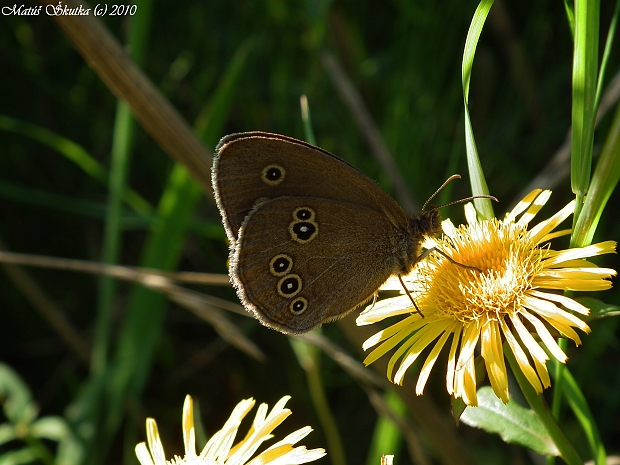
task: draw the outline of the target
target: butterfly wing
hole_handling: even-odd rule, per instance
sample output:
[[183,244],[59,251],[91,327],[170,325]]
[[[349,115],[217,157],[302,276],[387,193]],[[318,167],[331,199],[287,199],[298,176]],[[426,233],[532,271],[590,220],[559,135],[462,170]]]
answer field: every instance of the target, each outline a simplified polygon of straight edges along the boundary
[[401,224],[405,215],[399,205],[371,179],[342,160],[319,148],[295,139],[279,135],[260,132],[250,132],[226,136],[218,144],[212,170],[212,181],[216,200],[230,242],[234,246],[243,221],[255,205],[268,199],[291,195],[332,199],[355,204],[384,214],[395,224]]
[[328,321],[342,317],[372,297],[384,281],[398,269],[397,256],[399,233],[385,215],[355,203],[307,196],[286,196],[264,201],[256,205],[246,217],[239,230],[237,246],[232,251],[230,273],[241,301],[264,324],[287,333],[304,333]]

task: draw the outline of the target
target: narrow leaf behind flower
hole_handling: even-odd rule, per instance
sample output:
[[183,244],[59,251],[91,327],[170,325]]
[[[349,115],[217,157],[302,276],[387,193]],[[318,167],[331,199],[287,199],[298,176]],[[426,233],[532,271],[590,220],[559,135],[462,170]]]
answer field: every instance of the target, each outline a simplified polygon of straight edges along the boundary
[[600,4],[600,0],[576,0],[575,5],[575,17],[572,97],[571,186],[578,199],[575,218],[576,220],[582,205],[581,201],[586,194],[590,182],[594,128],[596,112],[595,104],[598,73],[598,51]]
[[549,456],[558,456],[558,451],[549,435],[537,418],[534,412],[522,407],[513,401],[505,404],[494,395],[492,388],[488,387],[483,387],[478,390],[478,407],[474,408],[470,407],[466,408],[460,419],[469,426],[480,428],[488,432],[499,434],[505,442],[525,446],[538,453]]
[[[488,195],[489,192],[479,159],[469,113],[468,104],[469,87],[471,76],[471,72],[477,44],[485,21],[494,0],[482,0],[475,11],[468,33],[463,54],[462,71],[462,78],[464,102],[465,122],[465,131],[466,147],[471,186],[473,195]],[[475,199],[474,203],[479,214],[482,218],[487,219],[494,217],[494,213],[490,199]]]
[[[582,429],[591,451],[591,455],[593,458],[592,462],[598,465],[603,465],[607,464],[606,453],[604,445],[593,415],[584,395],[575,379],[567,367],[564,367],[562,374],[562,389],[568,403],[576,418],[581,425]],[[557,382],[556,370],[551,370],[552,374]]]
[[618,105],[600,156],[595,169],[590,187],[582,210],[576,222],[571,240],[571,247],[582,247],[591,243],[600,218],[610,196],[620,180],[620,105]]

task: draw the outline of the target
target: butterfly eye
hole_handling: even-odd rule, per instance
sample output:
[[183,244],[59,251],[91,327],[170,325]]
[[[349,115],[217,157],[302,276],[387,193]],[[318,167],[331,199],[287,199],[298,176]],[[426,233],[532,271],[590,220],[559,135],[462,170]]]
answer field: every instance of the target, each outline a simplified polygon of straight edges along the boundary
[[283,277],[278,283],[277,288],[278,292],[282,297],[289,298],[293,297],[301,291],[302,287],[302,281],[300,277],[296,274],[290,274]]
[[294,210],[293,215],[294,220],[307,221],[311,221],[314,219],[315,213],[311,208],[307,207],[301,207]]
[[294,315],[300,315],[306,311],[308,307],[308,302],[306,298],[302,297],[298,297],[292,301],[289,306],[289,311]]
[[292,234],[294,239],[301,243],[307,242],[313,239],[317,234],[317,228],[314,223],[306,222],[299,222],[293,224],[291,228]]
[[265,183],[271,186],[275,186],[280,184],[284,180],[286,173],[285,169],[282,166],[273,164],[275,165],[269,165],[264,168],[261,173],[261,180]]
[[275,276],[283,276],[287,274],[291,270],[293,265],[293,261],[291,257],[285,254],[279,254],[271,259],[269,267],[271,274]]

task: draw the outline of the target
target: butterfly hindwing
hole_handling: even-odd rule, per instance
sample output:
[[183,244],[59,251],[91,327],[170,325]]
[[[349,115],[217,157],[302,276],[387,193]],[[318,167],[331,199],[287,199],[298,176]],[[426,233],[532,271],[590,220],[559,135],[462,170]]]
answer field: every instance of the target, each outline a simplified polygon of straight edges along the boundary
[[289,333],[303,333],[327,321],[343,316],[372,297],[380,286],[397,268],[394,250],[395,245],[394,228],[385,215],[359,205],[337,200],[303,196],[286,196],[264,201],[256,205],[246,217],[239,229],[238,240],[232,249],[230,273],[241,300],[264,324]]

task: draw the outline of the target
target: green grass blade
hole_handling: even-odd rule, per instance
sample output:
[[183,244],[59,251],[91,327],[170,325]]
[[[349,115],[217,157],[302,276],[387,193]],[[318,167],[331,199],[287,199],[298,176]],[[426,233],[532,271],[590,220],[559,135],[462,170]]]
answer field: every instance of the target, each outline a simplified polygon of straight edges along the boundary
[[[106,184],[108,179],[108,171],[90,155],[84,148],[72,141],[42,127],[13,118],[4,115],[0,115],[0,129],[23,135],[27,137],[51,148],[73,163],[81,169],[88,175],[102,184]],[[152,214],[153,208],[146,200],[137,193],[130,189],[126,189],[123,194],[123,197],[128,206],[138,213],[145,216]]]
[[229,109],[235,96],[250,55],[257,41],[253,36],[242,43],[234,53],[210,101],[205,105],[196,121],[195,125],[196,131],[200,138],[210,146],[214,146],[223,135],[222,133]]
[[[594,418],[586,400],[576,381],[566,366],[562,373],[562,384],[563,392],[573,413],[581,425],[587,439],[588,444],[590,447],[593,458],[596,465],[606,465],[606,452],[603,444]],[[557,371],[552,369],[550,371],[553,377]],[[554,361],[555,364],[559,363]]]
[[309,343],[299,338],[294,337],[290,337],[289,341],[297,358],[299,364],[305,372],[308,388],[314,409],[322,428],[324,436],[327,441],[327,448],[332,465],[346,465],[346,461],[345,452],[337,423],[330,408],[321,374],[320,365],[320,353],[318,349]]
[[575,225],[572,236],[572,243],[576,246],[585,246],[591,243],[597,226],[603,211],[612,193],[620,180],[620,105],[618,105],[604,144],[592,178],[592,182],[581,213]]
[[602,93],[604,82],[604,80],[612,49],[617,27],[618,19],[620,12],[620,0],[617,0],[607,36],[599,73],[597,81],[597,85],[595,101],[595,108],[598,109]]
[[[126,187],[135,133],[135,122],[129,106],[124,101],[118,101],[112,143],[110,175],[108,181],[108,205],[103,238],[102,262],[110,264],[117,264],[121,246],[122,222],[122,197]],[[99,288],[97,318],[95,324],[91,369],[94,373],[103,374],[108,360],[112,317],[112,310],[116,292],[116,281],[108,276],[101,276],[99,283]],[[130,52],[132,60],[139,65],[143,64],[146,53],[146,47],[151,19],[151,0],[140,0],[136,2],[137,14],[132,17],[127,46]]]
[[[157,342],[162,333],[166,304],[166,296],[137,286],[131,296],[127,311],[127,316],[120,333],[117,350],[109,374],[109,401],[104,438],[110,441],[116,432],[122,417],[123,407],[127,397],[133,398],[140,395],[150,371]],[[180,257],[181,247],[187,228],[202,193],[200,187],[191,177],[185,168],[176,164],[161,199],[158,211],[159,215],[144,249],[140,266],[169,270],[174,269]]]
[[[463,55],[462,68],[462,81],[464,102],[465,120],[465,136],[468,166],[472,191],[472,195],[489,195],[488,188],[480,162],[477,150],[470,117],[468,104],[469,90],[473,61],[478,41],[483,27],[494,0],[482,0],[478,6],[473,16],[467,36]],[[479,214],[482,218],[489,219],[494,217],[493,207],[489,199],[475,199],[474,203]]]
[[[391,419],[385,416],[379,416],[376,422],[367,458],[366,465],[375,465],[380,463],[381,456],[385,454],[392,455],[398,455],[403,441],[403,437],[399,428]],[[405,416],[407,411],[404,401],[392,390],[385,390],[384,399],[394,413],[400,416]]]
[[[321,354],[319,350],[304,340],[297,338],[288,338],[299,363],[305,372],[309,391],[314,410],[321,424],[327,442],[330,460],[333,465],[346,465],[346,458],[342,440],[338,425],[331,410],[325,391],[320,365]],[[300,99],[301,109],[301,116],[307,142],[315,144],[314,136],[307,98],[303,94]],[[321,332],[320,328],[315,331]]]
[[598,69],[598,49],[600,4],[599,0],[575,0],[575,36],[573,66],[572,99],[571,188],[577,197],[576,209],[574,218],[577,219],[590,182],[594,128],[596,112],[595,105]]
[[312,124],[311,115],[308,100],[306,95],[302,95],[300,99],[301,112],[301,116],[304,130],[304,136],[306,141],[311,144],[316,145],[316,140]]
[[[108,206],[104,228],[103,243],[101,260],[105,263],[116,264],[120,255],[122,228],[122,197],[127,188],[127,180],[135,133],[135,122],[128,104],[118,100],[117,105],[112,144],[110,171],[108,181]],[[109,276],[102,276],[99,281],[97,313],[95,322],[91,369],[93,385],[101,385],[107,377],[111,342],[113,305],[116,298],[117,282]],[[139,65],[144,62],[151,18],[151,0],[138,0],[137,5],[137,14],[132,17],[127,46],[130,52],[132,60]],[[106,455],[102,452],[100,440],[105,438],[93,436],[89,449],[90,460],[101,460]],[[102,420],[97,417],[102,414],[105,422],[105,413],[95,407],[91,409],[93,425],[101,425]],[[105,395],[105,391],[94,391],[101,396]],[[96,406],[105,400],[100,396]]]
[[569,0],[564,0],[564,4],[567,17],[568,24],[572,35],[574,40],[575,17],[574,8],[573,3]]
[[[123,407],[129,398],[136,402],[143,390],[150,371],[158,341],[162,333],[167,301],[165,296],[137,286],[133,291],[127,311],[127,317],[123,325],[113,363],[107,375],[110,380],[108,387],[109,402],[102,442],[105,447],[116,433],[122,419]],[[174,269],[178,263],[185,235],[191,223],[197,205],[203,194],[201,187],[191,176],[185,167],[176,164],[172,172],[158,208],[158,215],[144,249],[140,265],[165,270]],[[205,111],[209,112],[209,118],[200,118],[196,130],[209,145],[214,145],[225,121],[247,58],[249,45],[244,45],[237,51]]]

